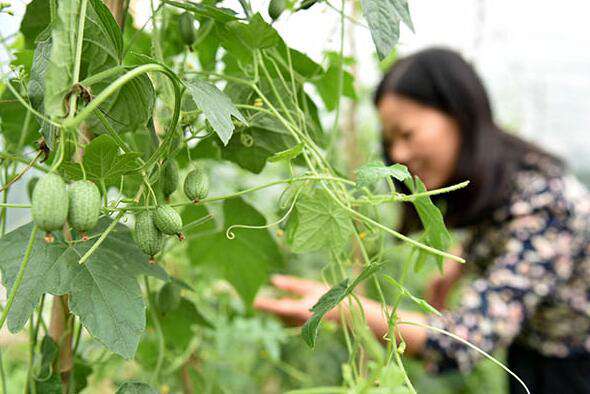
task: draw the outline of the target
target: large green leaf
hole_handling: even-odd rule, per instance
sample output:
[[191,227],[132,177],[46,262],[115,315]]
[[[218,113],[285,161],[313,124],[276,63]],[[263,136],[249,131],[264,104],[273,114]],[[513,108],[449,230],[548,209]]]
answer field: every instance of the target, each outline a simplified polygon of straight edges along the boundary
[[50,2],[46,0],[34,0],[27,5],[25,14],[21,22],[20,31],[23,35],[25,39],[25,48],[34,48],[35,40],[38,35],[50,24]]
[[[161,267],[148,264],[146,255],[140,251],[133,241],[129,229],[121,224],[117,224],[112,232],[96,250],[84,265],[78,265],[79,258],[97,241],[96,234],[103,232],[110,223],[110,219],[103,218],[95,230],[89,233],[91,240],[68,245],[60,234],[56,233],[56,242],[49,244],[44,241],[40,231],[37,235],[23,279],[8,316],[8,328],[12,333],[21,330],[37,305],[42,294],[47,293],[58,295],[70,293],[70,309],[78,316],[88,332],[112,351],[126,358],[131,358],[134,354],[141,336],[145,328],[145,307],[136,277],[140,275],[150,275],[166,280],[167,276]],[[4,286],[10,291],[16,278],[33,225],[30,223],[16,229],[0,239],[0,267]]]
[[[121,154],[117,145],[113,138],[107,135],[101,135],[90,142],[86,147],[82,163],[86,172],[87,179],[106,184],[118,186],[120,179],[123,175],[137,170],[140,166],[138,159],[141,155],[135,152]],[[66,162],[61,165],[67,177],[71,179],[81,179],[83,175],[79,163]]]
[[26,110],[18,100],[14,96],[10,90],[6,89],[0,97],[1,104],[0,107],[0,132],[3,136],[6,142],[4,150],[9,151],[16,147],[22,139],[23,145],[32,145],[33,141],[38,138],[37,130],[38,124],[35,116],[29,114],[29,120],[28,127],[25,127]]
[[[73,0],[64,2],[59,2],[56,19],[52,29],[51,36],[52,47],[45,75],[44,107],[47,115],[63,117],[66,113],[65,99],[73,87],[74,81],[74,68],[80,11],[80,0]],[[110,12],[100,0],[90,0],[87,4],[79,80],[88,75],[92,75],[110,68],[120,63],[121,59],[123,46],[120,31]]]
[[239,198],[224,201],[223,209],[225,225],[222,231],[200,237],[191,242],[189,248],[189,255],[194,264],[207,264],[218,269],[220,274],[234,287],[246,305],[250,306],[259,288],[267,279],[269,270],[282,264],[282,256],[274,240],[267,229],[232,229],[235,239],[227,239],[225,230],[230,226],[236,224],[242,224],[258,226],[266,224],[266,220],[257,210]]
[[411,175],[406,166],[398,163],[390,166],[385,166],[381,161],[373,161],[375,162],[370,162],[360,167],[356,171],[356,183],[359,188],[372,186],[379,181],[391,177],[403,182],[407,179],[411,179]]
[[[155,93],[153,85],[149,77],[145,73],[129,81],[109,97],[109,98],[99,105],[98,110],[102,112],[108,122],[114,130],[120,133],[129,132],[134,132],[138,130],[144,129],[152,115],[155,102]],[[96,134],[105,133],[107,130],[100,120],[95,116],[91,116],[87,122],[89,128]],[[118,77],[124,73],[121,73],[99,83],[91,86],[92,90],[99,92],[104,89]]]
[[251,50],[264,49],[276,46],[279,42],[280,38],[277,32],[274,28],[264,21],[260,13],[256,13],[247,24],[235,21],[227,24],[228,28],[233,31],[243,44]]
[[397,11],[395,4],[398,0],[361,0],[361,4],[364,16],[368,23],[377,52],[380,59],[386,58],[393,50],[399,39],[399,31],[400,17]]
[[316,188],[301,194],[295,206],[296,210],[295,215],[292,214],[289,220],[291,225],[287,225],[288,236],[292,243],[292,250],[297,253],[309,252],[329,248],[334,251],[339,251],[349,242],[354,230],[349,214],[332,199],[324,189]]
[[326,292],[311,309],[313,313],[312,317],[303,325],[301,332],[301,336],[312,349],[315,346],[319,324],[323,316],[335,307],[347,296],[352,293],[355,287],[360,283],[378,271],[382,268],[382,264],[372,263],[365,267],[361,273],[350,284],[348,279],[341,282]]
[[[157,311],[158,317],[162,331],[166,339],[166,346],[179,351],[185,350],[194,336],[193,326],[197,326],[213,328],[213,326],[199,311],[193,302],[183,297],[177,307],[164,313]],[[153,324],[151,315],[148,313],[148,324]]]
[[[429,196],[423,196],[414,199],[412,202],[424,227],[424,238],[427,244],[439,250],[446,251],[452,243],[452,236],[446,228],[442,214],[436,205],[435,206]],[[413,181],[411,178],[405,180],[405,183],[410,189],[412,193],[418,193],[425,192],[426,188],[422,181],[416,176]],[[439,268],[442,273],[443,263],[443,257],[435,255],[436,261]],[[426,252],[420,251],[420,253],[428,253]]]
[[219,22],[223,23],[231,21],[238,19],[237,18],[234,11],[230,9],[217,7],[204,3],[184,2],[180,2],[169,0],[164,0],[165,3],[194,13],[198,19],[203,18],[211,18]]
[[[338,53],[330,52],[329,55],[330,60],[328,68],[321,76],[313,81],[327,109],[330,111],[334,110],[339,99],[338,91],[340,67],[340,63],[344,63],[344,59],[342,59]],[[342,88],[341,95],[355,100],[357,98],[354,86],[354,78],[351,73],[344,69],[342,73]]]
[[247,123],[245,119],[229,98],[212,83],[196,78],[185,82],[188,91],[198,108],[202,110],[207,120],[222,141],[224,145],[227,145],[233,133],[235,127],[232,121],[232,116],[244,123]]

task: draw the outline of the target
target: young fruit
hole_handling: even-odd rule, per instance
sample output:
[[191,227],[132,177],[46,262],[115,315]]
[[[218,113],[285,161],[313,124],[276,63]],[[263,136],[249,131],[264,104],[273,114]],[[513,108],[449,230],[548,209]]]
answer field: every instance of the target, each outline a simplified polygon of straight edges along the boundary
[[165,314],[170,311],[177,309],[179,305],[181,300],[180,291],[180,287],[172,282],[168,282],[161,288],[157,295],[157,306],[161,314]]
[[160,205],[156,210],[154,216],[154,223],[156,226],[162,233],[170,235],[176,235],[180,240],[184,240],[184,235],[181,233],[183,224],[180,216],[171,206],[167,205]]
[[150,256],[149,263],[155,263],[154,256],[163,248],[165,237],[159,229],[155,226],[153,218],[153,211],[149,210],[145,210],[140,212],[136,217],[135,228],[136,241],[140,249]]
[[45,241],[49,243],[53,241],[53,237],[50,232],[62,228],[66,220],[68,212],[68,196],[65,183],[59,175],[50,173],[40,179],[37,183],[32,194],[32,207],[31,211],[33,220],[38,227],[46,231]]
[[85,180],[80,180],[71,184],[69,188],[69,203],[68,220],[69,224],[81,234],[84,241],[88,239],[86,232],[94,228],[97,224],[99,216],[101,203],[101,198],[100,193],[96,185],[92,182]]
[[179,182],[178,167],[174,160],[168,160],[164,166],[160,177],[162,186],[162,191],[166,200],[169,201],[169,196],[175,192],[178,187]]
[[268,7],[268,13],[269,15],[273,21],[279,18],[279,17],[285,9],[287,5],[287,4],[286,0],[271,0]]
[[194,170],[190,172],[185,179],[184,184],[184,190],[185,194],[189,199],[195,203],[207,197],[208,193],[209,185],[209,180],[207,174],[203,170],[199,168]]
[[195,40],[194,23],[194,18],[191,12],[183,12],[179,17],[178,23],[180,35],[183,42],[186,45],[190,48],[192,44],[193,44]]

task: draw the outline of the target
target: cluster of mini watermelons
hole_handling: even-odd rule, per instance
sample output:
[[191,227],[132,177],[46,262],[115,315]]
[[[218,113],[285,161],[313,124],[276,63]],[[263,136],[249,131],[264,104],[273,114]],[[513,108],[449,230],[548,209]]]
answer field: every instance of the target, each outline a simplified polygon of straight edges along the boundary
[[185,239],[182,233],[182,228],[183,224],[180,216],[170,205],[162,205],[154,209],[146,209],[137,214],[135,224],[135,231],[137,243],[140,249],[150,256],[150,262],[154,262],[154,257],[164,246],[166,235],[175,235],[181,240]]
[[[150,256],[150,262],[154,262],[154,256],[163,249],[165,239],[165,235],[175,235],[181,240],[185,239],[182,233],[183,222],[181,218],[174,208],[169,205],[160,205],[155,209],[148,209],[140,211],[136,218],[135,227],[135,232],[138,245],[140,249]],[[193,202],[197,202],[205,198],[208,194],[209,182],[208,178],[205,172],[200,167],[191,171],[185,179],[184,186],[184,191],[187,197]],[[178,177],[178,168],[174,160],[170,160],[164,164],[160,178],[163,193],[166,200],[169,201],[169,197],[175,192],[178,187],[179,182]]]
[[84,239],[88,239],[86,233],[97,225],[99,217],[101,201],[99,190],[95,184],[86,180],[75,181],[67,187],[62,178],[57,174],[49,173],[38,180],[34,186],[31,197],[32,207],[31,211],[34,223],[40,228],[46,232],[46,242],[53,242],[51,232],[62,228],[67,221]]

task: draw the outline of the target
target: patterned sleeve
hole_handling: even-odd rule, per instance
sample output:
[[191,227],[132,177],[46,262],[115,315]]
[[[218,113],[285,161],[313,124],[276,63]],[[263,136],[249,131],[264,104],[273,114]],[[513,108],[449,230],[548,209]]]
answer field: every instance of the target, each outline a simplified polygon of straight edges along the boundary
[[[428,324],[448,331],[466,340],[489,353],[501,347],[509,345],[518,334],[525,320],[531,317],[540,302],[554,291],[557,284],[566,279],[570,275],[572,262],[565,251],[572,237],[571,232],[565,224],[565,218],[546,207],[512,217],[502,226],[501,231],[506,241],[500,253],[496,254],[484,274],[472,283],[463,295],[458,310],[444,313],[442,317],[430,316]],[[481,357],[477,352],[447,336],[429,331],[428,338],[423,354],[429,370],[439,372],[449,369],[470,370]]]

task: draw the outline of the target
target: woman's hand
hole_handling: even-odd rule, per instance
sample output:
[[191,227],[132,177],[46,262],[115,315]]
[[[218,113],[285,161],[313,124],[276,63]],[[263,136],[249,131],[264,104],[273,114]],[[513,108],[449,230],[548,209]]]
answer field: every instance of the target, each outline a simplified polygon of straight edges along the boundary
[[[291,325],[303,325],[312,315],[311,309],[329,288],[320,282],[295,277],[286,275],[273,275],[270,282],[278,289],[292,293],[295,297],[271,298],[262,296],[257,298],[254,303],[254,307],[260,310],[268,312],[278,316]],[[338,310],[334,309],[326,314],[327,319],[338,319]]]
[[[274,298],[259,296],[254,303],[254,307],[259,310],[271,313],[281,318],[289,324],[298,326],[304,324],[312,315],[311,308],[329,288],[320,282],[284,275],[273,275],[270,282],[277,288],[294,294],[297,298],[290,297]],[[384,342],[389,329],[388,321],[383,314],[381,303],[359,296],[358,298],[362,306],[367,324],[377,338]],[[399,335],[400,331],[406,343],[406,354],[412,354],[420,353],[426,341],[426,331],[420,327],[408,325],[400,325],[395,332]],[[403,321],[410,321],[423,323],[426,322],[422,313],[398,310],[398,318]],[[348,309],[346,302],[342,302],[323,317],[338,322],[340,318],[340,308]]]

